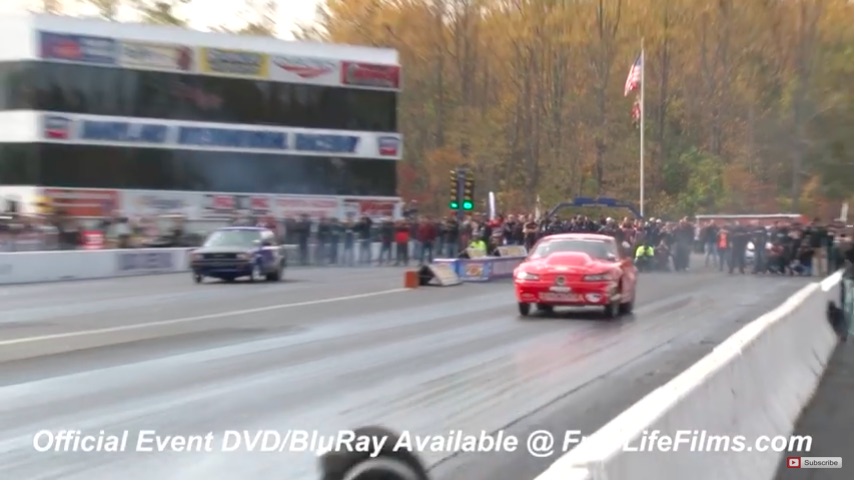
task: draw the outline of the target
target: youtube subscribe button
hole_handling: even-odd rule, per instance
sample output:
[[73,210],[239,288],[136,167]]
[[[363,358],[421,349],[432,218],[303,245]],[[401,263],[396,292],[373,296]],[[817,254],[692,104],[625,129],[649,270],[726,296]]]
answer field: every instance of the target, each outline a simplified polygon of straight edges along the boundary
[[786,460],[786,467],[795,469],[800,468],[814,469],[831,468],[842,468],[843,460],[841,457],[788,457]]

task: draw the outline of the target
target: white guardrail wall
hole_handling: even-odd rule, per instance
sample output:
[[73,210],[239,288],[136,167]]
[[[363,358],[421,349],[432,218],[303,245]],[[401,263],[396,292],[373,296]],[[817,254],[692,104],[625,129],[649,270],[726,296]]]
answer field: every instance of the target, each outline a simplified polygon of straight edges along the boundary
[[0,284],[35,283],[68,280],[94,279],[169,273],[189,271],[188,255],[191,248],[165,248],[160,249],[91,250],[0,253]]
[[[57,281],[96,279],[174,273],[189,272],[189,262],[188,255],[192,248],[156,248],[152,249],[83,250],[65,251],[5,252],[0,252],[0,285],[52,282]],[[298,258],[297,245],[285,245],[289,266],[296,265]],[[371,247],[372,260],[376,260],[380,253],[380,243],[373,243]],[[314,256],[314,245],[309,248],[310,256]],[[355,249],[355,257],[359,256],[358,249]],[[340,245],[339,254],[343,254],[343,249]]]
[[637,449],[642,433],[675,436],[678,431],[706,431],[708,436],[744,436],[746,444],[751,447],[758,437],[791,436],[797,419],[815,391],[838,340],[826,318],[826,302],[834,298],[837,302],[842,273],[838,272],[819,283],[810,283],[778,307],[742,328],[694,365],[632,406],[559,459],[536,479],[552,480],[617,479],[773,479],[782,464],[782,452],[769,451],[741,452],[693,452],[685,442],[678,452],[624,451],[625,443]]

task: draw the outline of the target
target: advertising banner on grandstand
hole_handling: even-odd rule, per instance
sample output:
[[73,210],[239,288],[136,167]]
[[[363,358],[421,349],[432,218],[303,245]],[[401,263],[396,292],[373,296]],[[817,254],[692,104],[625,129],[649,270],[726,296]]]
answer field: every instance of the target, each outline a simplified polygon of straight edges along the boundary
[[229,219],[236,216],[238,210],[237,201],[233,195],[229,194],[203,194],[202,199],[200,215],[204,218]]
[[292,218],[297,219],[304,215],[308,215],[312,219],[336,217],[340,217],[341,204],[339,199],[334,197],[311,197],[289,196],[277,196],[275,199],[275,214],[281,218]]
[[74,189],[44,188],[43,194],[53,213],[61,212],[72,217],[106,217],[112,215],[115,210],[121,209],[121,198],[118,190]]
[[345,218],[349,218],[356,219],[362,217],[360,211],[360,207],[358,202],[345,200],[342,204],[343,214]]
[[294,150],[301,152],[312,152],[338,154],[353,154],[357,153],[360,146],[361,137],[356,135],[322,134],[320,133],[299,132],[295,134]]
[[296,56],[272,56],[270,62],[270,78],[277,81],[293,83],[334,86],[341,85],[339,70],[339,61],[319,58]]
[[[166,149],[186,149],[202,151],[257,152],[255,153],[326,155],[346,157],[399,160],[402,156],[402,139],[399,133],[376,133],[353,131],[325,131],[300,128],[263,127],[254,128],[242,125],[218,124],[169,120],[144,120],[135,118],[74,114],[43,114],[36,141],[70,144],[141,147],[154,147]],[[8,137],[0,131],[0,141],[21,141],[16,137]]]
[[190,71],[193,66],[193,50],[185,46],[127,41],[121,41],[119,48],[119,64],[124,67],[171,71]]
[[74,130],[74,120],[70,117],[58,115],[42,115],[42,139],[47,140],[56,140],[63,141],[72,139],[75,135]]
[[190,216],[193,208],[199,202],[199,195],[190,193],[153,192],[137,191],[126,191],[122,193],[122,205],[123,211],[129,215],[145,216],[166,215],[179,215]]
[[39,34],[41,59],[103,65],[115,65],[117,61],[117,42],[111,38],[41,31]]
[[230,219],[242,215],[267,215],[272,213],[271,206],[271,195],[265,195],[221,194],[203,194],[201,206],[202,207],[201,214],[203,218],[218,219]]
[[271,129],[242,129],[220,128],[201,126],[176,126],[177,132],[177,144],[183,146],[191,146],[205,148],[245,149],[260,150],[278,152],[289,150],[289,132],[285,130]]
[[393,200],[353,199],[346,199],[344,209],[346,216],[361,217],[365,216],[375,220],[386,218],[394,218],[400,216],[399,202]]
[[269,56],[265,54],[247,51],[207,48],[200,48],[199,65],[200,71],[206,73],[257,79],[267,79],[269,75]]
[[148,121],[137,121],[130,118],[115,118],[95,116],[73,116],[46,114],[41,116],[41,140],[49,141],[71,142],[77,144],[124,144],[140,146],[166,144],[169,138],[174,135],[175,128],[167,124]]
[[92,119],[82,119],[78,121],[76,137],[84,141],[118,143],[132,143],[140,145],[160,145],[165,144],[170,133],[168,125],[146,122],[121,121]]
[[397,135],[379,135],[377,138],[377,156],[383,158],[388,157],[396,159],[401,156],[401,138]]
[[241,210],[248,212],[254,215],[270,215],[272,212],[271,205],[271,196],[267,195],[237,195],[238,199],[237,203]]
[[401,82],[400,76],[401,74],[399,66],[352,62],[343,62],[341,69],[341,81],[343,85],[349,86],[390,90],[399,90]]

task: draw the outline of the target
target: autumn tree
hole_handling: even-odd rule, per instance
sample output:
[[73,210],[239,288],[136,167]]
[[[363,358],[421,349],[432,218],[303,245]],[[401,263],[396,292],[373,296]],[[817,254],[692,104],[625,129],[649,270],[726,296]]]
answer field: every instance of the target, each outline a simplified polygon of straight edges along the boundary
[[631,99],[623,98],[623,81],[645,37],[646,207],[666,216],[715,211],[809,210],[822,201],[853,197],[853,4],[846,0],[653,0],[644,2],[548,0],[323,0],[315,23],[296,33],[299,37],[343,43],[395,47],[400,53],[405,85],[400,98],[399,127],[406,139],[400,181],[402,197],[432,193],[438,210],[445,204],[445,178],[450,165],[467,164],[478,172],[483,198],[490,189],[498,193],[500,205],[510,210],[529,210],[538,194],[545,206],[578,195],[610,195],[634,200],[638,189],[639,130],[630,122]]
[[240,29],[238,33],[247,35],[270,36],[276,35],[277,31],[277,16],[278,4],[277,0],[245,0],[245,15],[248,19],[245,26]]
[[122,2],[122,0],[86,0],[86,3],[95,7],[98,11],[98,15],[106,20],[112,21],[116,21]]
[[40,0],[37,5],[36,10],[40,12],[57,15],[61,15],[64,10],[64,4],[63,0]]
[[141,17],[144,22],[149,23],[166,25],[183,26],[187,22],[176,12],[180,7],[187,4],[191,0],[133,0],[133,5]]

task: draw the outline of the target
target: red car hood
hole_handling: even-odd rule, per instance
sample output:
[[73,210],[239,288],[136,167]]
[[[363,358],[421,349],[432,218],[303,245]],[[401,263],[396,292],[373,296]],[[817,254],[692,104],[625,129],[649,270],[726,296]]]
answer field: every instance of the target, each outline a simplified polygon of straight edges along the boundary
[[533,274],[541,274],[558,273],[571,275],[576,274],[597,274],[605,272],[617,267],[619,263],[600,260],[593,258],[586,253],[578,252],[564,252],[550,255],[546,258],[524,262],[517,269]]

